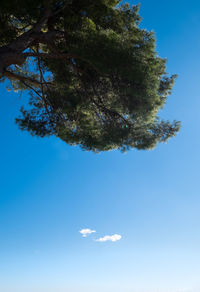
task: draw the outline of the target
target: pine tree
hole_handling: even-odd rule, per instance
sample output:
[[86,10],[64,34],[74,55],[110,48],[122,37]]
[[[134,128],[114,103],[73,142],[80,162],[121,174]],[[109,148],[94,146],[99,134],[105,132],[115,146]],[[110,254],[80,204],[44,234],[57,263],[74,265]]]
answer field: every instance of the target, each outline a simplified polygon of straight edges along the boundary
[[131,7],[127,4],[122,5],[118,0],[13,0],[1,0],[0,21],[0,76],[1,80],[9,79],[14,90],[28,91],[30,95],[29,106],[21,109],[21,114],[16,120],[21,130],[28,130],[31,134],[42,137],[54,135],[71,145],[79,145],[84,149],[96,152],[117,149],[124,151],[131,148],[144,149],[152,149],[160,142],[164,142],[178,132],[180,126],[178,122],[163,121],[158,118],[158,111],[163,107],[175,81],[176,75],[166,76],[166,60],[159,57],[155,50],[155,38],[153,33],[139,27],[140,22],[139,9],[137,5]]

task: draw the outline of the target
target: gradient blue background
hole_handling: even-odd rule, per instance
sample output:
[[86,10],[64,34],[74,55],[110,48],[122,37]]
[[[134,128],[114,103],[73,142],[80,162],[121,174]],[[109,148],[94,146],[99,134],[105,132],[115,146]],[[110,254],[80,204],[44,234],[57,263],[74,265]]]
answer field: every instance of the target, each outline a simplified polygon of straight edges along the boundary
[[[131,151],[126,154],[114,151],[97,155],[82,151],[77,147],[70,147],[55,138],[39,139],[31,137],[28,133],[20,132],[14,122],[19,106],[26,97],[21,98],[17,93],[7,92],[3,83],[0,87],[0,131],[1,135],[0,152],[0,292],[131,292],[135,291],[156,292],[200,291],[200,199],[199,192],[200,170],[200,114],[200,1],[172,0],[142,0],[140,13],[143,18],[141,26],[156,32],[157,50],[160,56],[168,58],[167,70],[170,74],[177,73],[179,77],[165,108],[160,114],[163,118],[171,120],[176,119],[182,121],[182,128],[177,137],[151,151]],[[101,243],[93,241],[95,237],[115,233],[123,235],[121,241]],[[78,231],[87,227],[96,229],[98,233],[87,238],[82,238]]]

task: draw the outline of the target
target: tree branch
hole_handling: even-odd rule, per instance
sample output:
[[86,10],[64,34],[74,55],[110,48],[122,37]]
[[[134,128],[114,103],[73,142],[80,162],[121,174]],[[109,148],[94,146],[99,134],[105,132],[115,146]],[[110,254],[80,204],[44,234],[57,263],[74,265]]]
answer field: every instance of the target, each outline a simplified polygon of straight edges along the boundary
[[37,80],[27,76],[20,75],[8,70],[4,70],[3,75],[10,79],[17,81],[26,82],[27,82],[33,85],[38,88],[38,87],[41,88],[42,83]]
[[42,101],[42,98],[41,93],[40,95],[38,91],[37,91],[30,85],[24,81],[21,81],[22,83],[30,89],[34,91],[41,99]]
[[46,53],[38,53],[40,52],[36,53],[28,52],[27,53],[23,53],[22,56],[26,57],[24,58],[31,57],[38,57],[43,58],[58,59],[66,59],[70,58],[69,59],[74,57],[74,55],[70,54],[66,54],[62,53],[58,54]]
[[50,12],[49,8],[46,8],[43,15],[39,20],[29,31],[25,32],[12,42],[11,43],[11,44],[4,46],[0,48],[0,53],[3,52],[13,51],[17,53],[19,53],[23,51],[32,43],[35,38],[34,32],[35,33],[40,32],[42,27],[45,25],[51,15],[51,10]]

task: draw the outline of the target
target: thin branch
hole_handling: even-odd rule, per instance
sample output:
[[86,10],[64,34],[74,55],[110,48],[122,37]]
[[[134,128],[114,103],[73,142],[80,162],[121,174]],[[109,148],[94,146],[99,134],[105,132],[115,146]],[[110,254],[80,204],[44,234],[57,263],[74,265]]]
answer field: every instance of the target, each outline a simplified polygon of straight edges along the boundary
[[[38,67],[40,74],[41,89],[42,93],[42,99],[44,103],[44,104],[47,114],[49,114],[48,105],[46,101],[46,99],[44,94],[44,90],[43,83],[44,85],[43,81],[44,82],[43,74],[40,61],[40,58],[39,57],[37,58],[38,62]],[[39,51],[39,49],[37,45],[37,54]]]
[[24,81],[21,81],[22,83],[30,89],[33,90],[42,100],[42,96],[38,93],[40,92],[37,91],[30,85]]
[[130,127],[131,127],[131,126],[130,122],[126,119],[118,112],[114,110],[109,109],[105,106],[103,101],[102,99],[96,90],[93,84],[92,83],[92,87],[94,92],[98,99],[101,104],[97,104],[98,106],[102,108],[102,110],[108,113],[113,116],[117,117],[122,120]]

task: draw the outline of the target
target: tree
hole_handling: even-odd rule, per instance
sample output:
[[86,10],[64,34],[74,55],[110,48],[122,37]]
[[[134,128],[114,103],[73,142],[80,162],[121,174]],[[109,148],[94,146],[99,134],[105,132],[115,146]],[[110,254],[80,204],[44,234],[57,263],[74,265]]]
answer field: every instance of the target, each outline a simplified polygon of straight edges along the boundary
[[0,77],[2,81],[9,79],[14,90],[29,91],[30,95],[29,106],[21,109],[21,116],[15,119],[21,130],[28,130],[31,134],[43,137],[53,135],[57,136],[70,145],[79,145],[84,149],[96,152],[117,149],[124,151],[130,148],[145,149],[151,149],[159,142],[163,142],[177,133],[179,129],[179,122],[162,121],[157,117],[158,112],[164,105],[168,96],[171,92],[176,75],[168,77],[166,73],[166,60],[159,57],[155,50],[155,41],[154,34],[139,27],[140,19],[138,6],[131,7],[127,4],[123,5],[117,0],[1,0],[0,23]]

